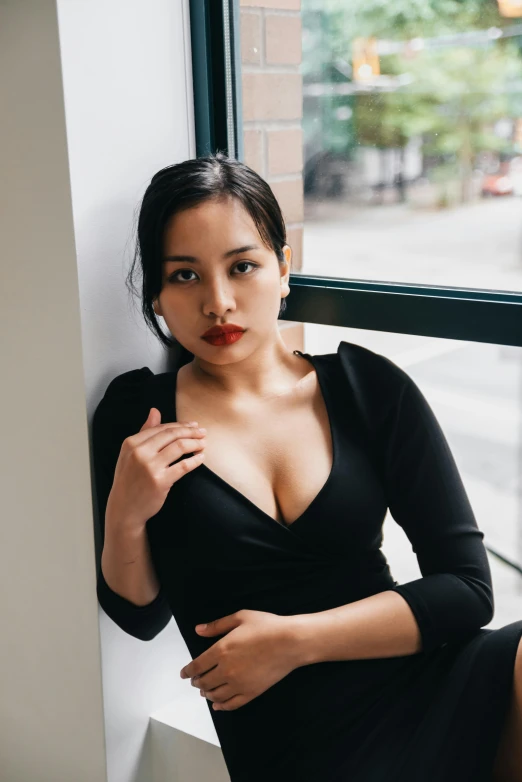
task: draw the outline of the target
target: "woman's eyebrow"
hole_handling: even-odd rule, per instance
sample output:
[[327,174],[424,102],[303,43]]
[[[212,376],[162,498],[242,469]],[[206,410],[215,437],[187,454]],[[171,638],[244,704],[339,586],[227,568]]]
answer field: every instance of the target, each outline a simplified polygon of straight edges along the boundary
[[[227,251],[222,257],[225,259],[234,255],[260,249],[259,245],[251,244]],[[163,262],[186,262],[193,263],[199,261],[195,256],[183,255],[171,255],[164,257]]]

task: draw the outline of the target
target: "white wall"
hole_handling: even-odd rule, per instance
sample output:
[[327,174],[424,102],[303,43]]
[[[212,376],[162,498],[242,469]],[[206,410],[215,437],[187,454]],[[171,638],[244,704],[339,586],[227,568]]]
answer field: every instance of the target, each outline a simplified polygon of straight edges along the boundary
[[[177,0],[58,0],[59,22],[81,309],[83,358],[89,419],[109,380],[123,371],[148,365],[154,372],[165,369],[165,352],[146,329],[137,310],[132,308],[124,280],[131,259],[138,206],[152,175],[163,166],[194,156],[192,88],[188,3]],[[185,689],[178,671],[191,659],[174,621],[152,642],[142,642],[123,633],[99,608],[109,782],[150,782],[151,771],[147,733],[149,715]]]
[[194,156],[193,122],[187,1],[180,0],[0,0],[0,100],[3,114],[0,126],[0,296],[2,381],[0,395],[2,413],[0,464],[2,506],[0,583],[2,630],[0,649],[0,779],[5,782],[104,782],[106,738],[108,782],[149,782],[151,768],[145,740],[150,714],[185,690],[178,671],[190,658],[174,621],[152,643],[141,642],[121,632],[97,605],[88,423],[109,379],[126,370],[147,365],[154,371],[164,370],[165,354],[130,305],[124,279],[130,259],[137,206],[152,175],[162,166]]

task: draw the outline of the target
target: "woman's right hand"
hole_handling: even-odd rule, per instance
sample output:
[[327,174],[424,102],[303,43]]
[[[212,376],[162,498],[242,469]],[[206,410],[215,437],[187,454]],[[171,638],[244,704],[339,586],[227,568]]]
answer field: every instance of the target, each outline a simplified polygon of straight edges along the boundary
[[[129,531],[142,533],[147,521],[162,508],[171,486],[186,474],[201,464],[204,458],[205,432],[193,425],[197,422],[183,423],[176,422],[161,424],[161,412],[155,408],[151,408],[148,417],[139,432],[126,438],[122,444],[115,470],[114,478],[106,509],[106,526],[110,518]],[[195,453],[190,457],[181,459],[186,453]]]

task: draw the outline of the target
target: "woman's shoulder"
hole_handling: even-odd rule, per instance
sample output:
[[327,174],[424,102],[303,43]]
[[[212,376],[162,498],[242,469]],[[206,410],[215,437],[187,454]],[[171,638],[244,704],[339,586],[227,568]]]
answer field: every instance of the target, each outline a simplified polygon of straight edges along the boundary
[[142,394],[148,379],[154,374],[150,368],[145,366],[141,368],[126,371],[116,376],[108,383],[102,399],[116,399],[123,401],[129,399],[134,400],[138,395]]
[[341,341],[336,352],[324,357],[339,367],[344,385],[343,390],[350,396],[369,426],[373,428],[389,416],[390,412],[399,407],[402,394],[407,387],[415,384],[409,375],[393,361],[385,356],[360,345],[346,341]]
[[315,355],[313,358],[331,365],[340,367],[348,380],[358,386],[368,386],[373,387],[382,383],[386,383],[388,393],[396,389],[401,390],[405,384],[412,381],[409,375],[392,360],[385,356],[360,345],[346,341],[341,341],[336,352]]
[[138,431],[147,417],[149,410],[148,392],[151,381],[155,376],[151,369],[147,366],[140,368],[126,371],[114,377],[107,385],[103,395],[94,412],[93,421],[93,428],[111,432],[119,439],[126,437],[126,432]]
[[411,379],[407,373],[390,358],[355,343],[340,341],[336,355],[337,359],[345,371],[354,376],[356,375],[362,380],[376,381],[383,380],[400,388]]

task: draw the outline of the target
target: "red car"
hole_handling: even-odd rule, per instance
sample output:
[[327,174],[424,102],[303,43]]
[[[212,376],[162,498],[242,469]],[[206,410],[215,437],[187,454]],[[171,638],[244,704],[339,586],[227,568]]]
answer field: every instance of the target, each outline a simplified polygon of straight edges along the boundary
[[481,191],[482,196],[490,196],[513,195],[514,191],[514,183],[510,173],[509,162],[500,163],[499,171],[493,174],[486,174],[482,182]]

